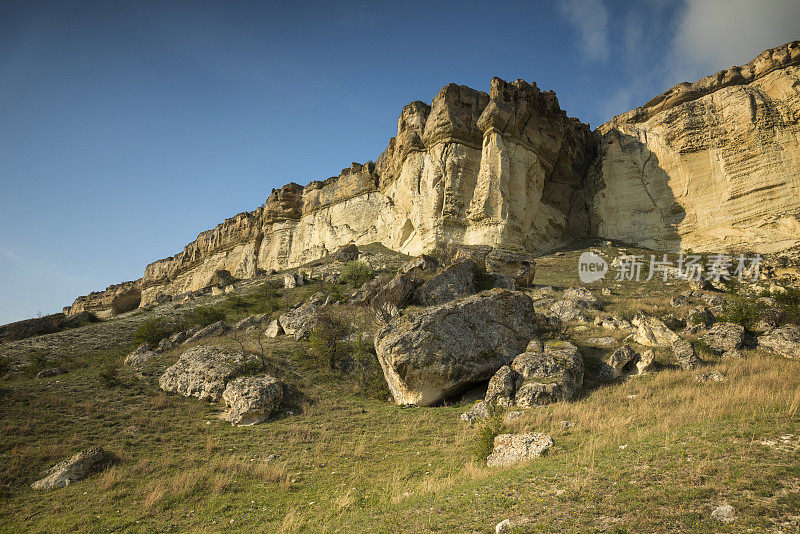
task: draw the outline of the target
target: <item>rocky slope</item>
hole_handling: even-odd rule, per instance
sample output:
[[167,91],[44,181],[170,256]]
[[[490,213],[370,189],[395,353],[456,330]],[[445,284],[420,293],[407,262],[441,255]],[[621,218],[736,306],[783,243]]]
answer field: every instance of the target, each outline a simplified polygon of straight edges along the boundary
[[642,106],[601,125],[595,133],[560,109],[556,96],[522,80],[509,83],[494,77],[488,94],[455,83],[442,88],[430,105],[417,101],[402,108],[396,135],[375,163],[355,164],[335,177],[301,186],[293,182],[271,192],[263,207],[238,215],[205,232],[176,255],[148,265],[135,290],[115,287],[77,300],[65,313],[87,310],[110,314],[122,291],[130,303],[140,289],[140,305],[148,305],[235,278],[249,279],[266,271],[296,266],[325,256],[346,243],[380,243],[393,250],[416,256],[447,244],[485,245],[537,253],[557,248],[574,237],[595,235],[662,250],[687,249],[718,251],[744,248],[761,252],[781,251],[798,244],[800,193],[800,41],[766,51],[746,65],[725,70],[694,83],[681,83]]

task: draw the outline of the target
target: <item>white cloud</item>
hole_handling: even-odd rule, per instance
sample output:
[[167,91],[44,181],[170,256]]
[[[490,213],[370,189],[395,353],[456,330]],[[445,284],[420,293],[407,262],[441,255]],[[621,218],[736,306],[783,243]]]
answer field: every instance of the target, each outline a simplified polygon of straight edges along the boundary
[[734,65],[740,65],[749,61],[766,49],[800,38],[800,3],[796,0],[686,0],[685,9],[679,19],[673,43],[671,74],[679,81],[691,81]]
[[588,59],[595,61],[603,61],[608,58],[610,51],[608,32],[608,12],[601,0],[564,0],[557,3],[559,10],[566,19],[574,26],[580,37],[583,49]]

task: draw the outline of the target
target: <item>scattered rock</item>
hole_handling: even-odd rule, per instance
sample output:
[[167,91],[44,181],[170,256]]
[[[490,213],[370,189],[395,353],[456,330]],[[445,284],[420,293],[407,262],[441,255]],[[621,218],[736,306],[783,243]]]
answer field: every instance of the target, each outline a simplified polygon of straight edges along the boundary
[[695,381],[702,383],[713,381],[717,382],[722,381],[726,378],[724,374],[718,371],[713,371],[709,373],[702,373],[695,376]]
[[536,344],[531,343],[524,353],[517,356],[510,367],[504,366],[491,379],[486,398],[487,402],[505,406],[514,405],[525,407],[537,406],[571,399],[583,384],[584,367],[582,357],[575,346],[567,342],[548,342],[543,348],[538,340]]
[[624,345],[612,353],[606,362],[605,369],[610,378],[615,379],[632,373],[637,370],[637,365],[640,359],[640,355],[629,345]]
[[633,340],[637,343],[641,345],[653,347],[659,347],[670,346],[680,340],[680,336],[668,328],[664,322],[654,317],[652,317],[642,312],[638,312],[631,322],[637,329],[634,333]]
[[488,384],[485,401],[491,405],[502,406],[512,406],[515,389],[515,374],[509,365],[504,365],[493,375]]
[[586,339],[583,343],[588,346],[603,348],[608,349],[615,348],[617,345],[617,340],[609,336],[604,337],[599,337]]
[[637,370],[637,374],[641,375],[655,370],[655,363],[654,365],[655,354],[652,349],[648,349],[641,353],[639,357],[639,360],[636,364]]
[[[319,293],[311,297],[300,306],[281,315],[278,320],[280,326],[286,334],[292,336],[297,340],[308,338],[317,324],[321,310],[319,301],[316,297]],[[324,303],[324,296],[322,300]]]
[[701,337],[715,353],[721,354],[727,351],[733,351],[741,349],[744,344],[745,329],[742,325],[726,322],[724,323],[716,323]]
[[266,337],[274,338],[284,333],[283,329],[277,319],[275,319],[270,322],[264,333]]
[[704,362],[697,355],[695,349],[689,341],[682,339],[678,339],[672,346],[673,354],[679,365],[684,369],[693,369]]
[[345,262],[357,260],[359,256],[359,250],[356,245],[351,243],[352,244],[345,245],[337,249],[332,255],[333,259],[340,262]]
[[600,316],[595,318],[594,323],[597,326],[610,330],[623,330],[630,331],[634,329],[633,325],[628,321],[624,319],[616,317],[604,317]]
[[501,467],[514,464],[540,456],[553,446],[553,439],[548,435],[541,433],[525,433],[523,434],[501,434],[495,437],[493,451],[491,455],[487,457],[487,467]]
[[670,302],[671,307],[680,307],[688,305],[692,302],[686,295],[680,294],[671,297]]
[[590,309],[600,309],[599,301],[595,295],[590,291],[584,288],[568,288],[563,294],[561,299],[557,301],[550,306],[550,313],[562,321],[567,322],[577,321],[578,322],[588,322],[588,316],[585,312]]
[[729,523],[735,520],[735,510],[731,505],[726,504],[718,506],[712,513],[711,516],[712,518],[722,522]]
[[43,490],[61,488],[83,479],[91,473],[98,470],[111,461],[111,457],[105,450],[100,447],[93,447],[79,453],[68,459],[54,466],[48,471],[49,475],[42,479],[33,483],[31,487],[37,490]]
[[527,253],[505,249],[495,249],[485,257],[485,268],[488,273],[500,275],[511,278],[517,286],[529,286],[533,285],[535,274],[535,261],[533,256]]
[[576,423],[564,420],[560,422],[560,426],[562,429],[567,430],[575,426],[575,424]]
[[690,327],[699,327],[703,329],[709,328],[716,322],[716,318],[708,308],[701,306],[693,309],[686,321],[687,325]]
[[151,359],[158,355],[153,349],[152,345],[148,343],[143,343],[136,348],[136,349],[126,356],[123,364],[136,367],[144,364]]
[[461,414],[460,419],[471,426],[490,417],[489,405],[485,401],[481,400],[476,403],[467,411]]
[[302,274],[298,272],[292,273],[286,273],[284,276],[284,288],[289,289],[301,286],[303,286],[305,282],[304,278]]
[[64,374],[68,372],[67,370],[61,367],[53,367],[40,371],[36,374],[36,378],[41,379],[59,375]]
[[421,304],[426,306],[443,304],[458,298],[467,296],[475,293],[475,274],[477,267],[473,260],[465,259],[454,263],[426,282],[420,287],[417,293],[417,299]]
[[512,531],[512,523],[507,518],[499,523],[495,527],[495,534],[510,534]]
[[227,334],[232,329],[222,321],[218,321],[200,329],[189,338],[185,343],[193,343],[209,337],[215,337]]
[[228,408],[223,417],[234,425],[246,426],[266,421],[275,409],[279,407],[283,399],[283,386],[278,380],[268,375],[249,377],[240,377],[228,382],[222,395],[223,400]]
[[424,254],[414,258],[405,264],[399,269],[399,273],[406,274],[415,271],[432,271],[438,269],[439,263],[437,259],[428,255]]
[[758,338],[758,347],[771,351],[790,359],[800,357],[800,326],[793,324],[786,324],[767,333]]
[[159,386],[166,391],[213,401],[219,400],[225,389],[226,383],[244,370],[249,363],[257,363],[257,358],[253,356],[246,356],[242,353],[214,346],[198,346],[186,351],[175,364],[168,368],[159,380]]
[[266,314],[258,314],[249,316],[239,321],[233,328],[236,331],[252,331],[257,329],[261,327],[265,321],[269,320],[269,316]]
[[405,316],[394,319],[376,335],[375,344],[377,355],[394,400],[399,404],[414,404],[426,406],[439,402],[471,385],[490,378],[499,368],[508,363],[523,350],[528,341],[536,336],[536,315],[531,298],[520,292],[493,289],[483,293],[425,309],[413,316]]

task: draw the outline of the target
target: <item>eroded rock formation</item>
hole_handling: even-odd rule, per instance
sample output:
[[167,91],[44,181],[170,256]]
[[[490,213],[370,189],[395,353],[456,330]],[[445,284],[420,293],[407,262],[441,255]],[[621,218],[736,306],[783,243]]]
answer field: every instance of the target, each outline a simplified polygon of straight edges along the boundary
[[766,51],[744,66],[734,67],[692,83],[678,84],[641,107],[617,117],[597,128],[601,138],[599,154],[590,171],[590,182],[593,230],[598,236],[626,241],[661,250],[691,249],[712,251],[739,250],[774,252],[799,244],[800,225],[800,41]]
[[[612,119],[594,131],[561,111],[555,94],[520,80],[511,83],[492,78],[489,94],[452,83],[442,89],[429,104],[417,101],[402,108],[396,134],[375,163],[353,164],[335,177],[301,186],[293,182],[271,192],[261,208],[238,215],[205,232],[176,255],[148,264],[138,286],[144,306],[213,285],[223,271],[240,280],[271,270],[296,266],[328,255],[345,245],[378,242],[393,250],[417,256],[448,244],[485,246],[533,254],[561,246],[573,236],[595,235],[658,249],[778,251],[800,244],[800,90],[800,41],[766,51],[746,65],[725,70],[694,83],[681,83],[639,108]],[[69,314],[84,310],[113,314],[112,302],[122,290],[112,288],[81,298],[64,311]]]

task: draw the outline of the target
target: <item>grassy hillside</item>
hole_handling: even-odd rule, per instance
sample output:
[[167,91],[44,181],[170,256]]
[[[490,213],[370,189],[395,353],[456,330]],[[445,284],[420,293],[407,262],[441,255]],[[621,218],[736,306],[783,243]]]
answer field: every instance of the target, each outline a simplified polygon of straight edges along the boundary
[[[378,362],[371,362],[360,374],[331,370],[312,343],[280,338],[257,341],[254,333],[203,342],[264,353],[269,371],[295,391],[290,404],[268,423],[238,429],[218,418],[219,405],[165,393],[158,388],[158,377],[187,347],[167,352],[137,371],[121,365],[125,355],[137,345],[131,338],[97,348],[76,343],[54,357],[71,372],[42,380],[31,372],[7,373],[0,383],[0,532],[200,531],[315,532],[491,532],[502,519],[512,519],[520,532],[791,532],[800,530],[800,362],[749,350],[746,359],[722,359],[703,353],[710,367],[689,372],[669,365],[669,353],[657,353],[663,368],[656,373],[586,390],[578,400],[529,410],[520,418],[504,424],[502,413],[484,425],[469,429],[458,417],[480,393],[475,391],[452,404],[429,408],[401,407],[388,403],[384,384],[361,375],[375,372]],[[44,469],[95,443],[118,456],[113,466],[65,488],[42,493],[29,488]],[[546,431],[556,442],[547,455],[528,463],[501,469],[484,467],[490,441],[497,432]],[[622,315],[641,308],[656,315],[670,312],[669,297],[684,287],[631,283],[611,285],[612,295],[604,297],[605,310]],[[575,283],[576,250],[540,260],[536,280],[557,290]],[[263,310],[263,299],[243,296],[210,302],[232,319]],[[583,345],[587,339],[610,333],[591,325],[567,332],[591,364],[608,351]],[[366,311],[341,304],[336,312],[369,333],[375,326]],[[711,518],[711,511],[722,502],[735,506],[737,519],[728,525]],[[282,303],[300,302],[321,285],[278,291]],[[726,375],[722,382],[698,382],[695,376],[715,370]],[[114,320],[85,328],[113,327]]]

